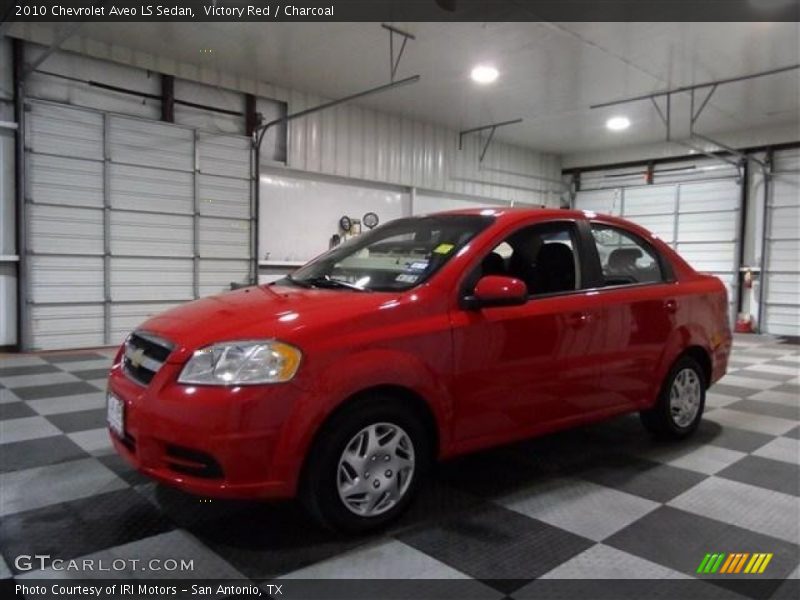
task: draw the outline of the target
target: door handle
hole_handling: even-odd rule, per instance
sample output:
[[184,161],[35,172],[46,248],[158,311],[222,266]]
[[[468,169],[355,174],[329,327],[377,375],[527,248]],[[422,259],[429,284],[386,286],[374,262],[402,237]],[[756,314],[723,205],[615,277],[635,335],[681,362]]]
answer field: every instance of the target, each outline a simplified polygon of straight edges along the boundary
[[674,313],[676,312],[678,307],[677,302],[675,299],[669,299],[665,301],[664,302],[664,306],[665,310],[669,313]]

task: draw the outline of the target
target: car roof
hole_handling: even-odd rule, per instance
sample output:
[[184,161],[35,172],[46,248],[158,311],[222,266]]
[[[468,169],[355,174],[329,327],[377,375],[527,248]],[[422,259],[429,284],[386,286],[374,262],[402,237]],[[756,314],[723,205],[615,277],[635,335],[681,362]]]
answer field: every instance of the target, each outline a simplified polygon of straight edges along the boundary
[[619,225],[629,229],[638,230],[643,229],[632,222],[615,216],[588,211],[557,208],[487,206],[475,208],[458,209],[433,213],[425,216],[450,215],[474,215],[491,216],[508,223],[520,221],[563,219],[597,220]]

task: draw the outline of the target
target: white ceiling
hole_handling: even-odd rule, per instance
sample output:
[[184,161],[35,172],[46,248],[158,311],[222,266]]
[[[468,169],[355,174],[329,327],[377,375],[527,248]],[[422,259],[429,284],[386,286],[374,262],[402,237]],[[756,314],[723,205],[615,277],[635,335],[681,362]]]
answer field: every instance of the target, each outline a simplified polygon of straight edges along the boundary
[[[363,105],[461,129],[522,116],[524,123],[497,130],[497,138],[546,151],[567,153],[655,142],[664,138],[663,126],[649,101],[614,108],[590,110],[590,104],[718,79],[744,75],[800,62],[800,24],[796,23],[405,23],[396,25],[418,37],[407,46],[396,77],[421,74],[422,82],[361,100]],[[384,83],[389,79],[389,34],[376,23],[212,23],[206,24],[172,23],[144,24],[86,23],[78,36],[335,98]],[[705,134],[778,125],[800,128],[800,71],[795,71],[719,87],[696,126]],[[500,79],[490,86],[478,86],[469,79],[470,67],[479,62],[491,62],[500,70]],[[629,130],[614,135],[604,128],[605,119],[615,114],[626,114],[633,123]],[[672,105],[678,137],[687,130],[688,96]]]

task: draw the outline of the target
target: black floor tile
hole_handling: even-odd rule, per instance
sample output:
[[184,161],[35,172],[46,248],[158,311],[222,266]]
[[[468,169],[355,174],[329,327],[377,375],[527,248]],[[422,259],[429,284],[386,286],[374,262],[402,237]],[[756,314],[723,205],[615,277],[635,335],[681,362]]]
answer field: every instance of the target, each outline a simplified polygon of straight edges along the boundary
[[774,382],[784,382],[798,376],[798,374],[783,374],[767,372],[754,369],[745,368],[733,373],[734,376],[739,377],[744,377]]
[[20,418],[39,415],[33,409],[23,402],[10,402],[8,403],[0,404],[0,420]]
[[47,415],[46,418],[57,427],[65,433],[69,433],[100,428],[105,427],[107,414],[105,408],[87,410]]
[[71,371],[70,373],[75,376],[83,380],[89,380],[104,379],[108,377],[109,372],[110,368],[97,368],[99,369],[94,369],[79,371]]
[[398,535],[398,539],[424,553],[474,578],[482,580],[505,593],[511,593],[529,581],[547,572],[593,545],[590,540],[498,506],[491,506]]
[[770,361],[768,364],[772,365],[789,367],[794,368],[800,375],[800,363],[794,361],[784,360],[780,360]]
[[786,462],[750,455],[732,464],[716,474],[716,476],[725,478],[743,483],[793,495],[800,496],[800,466]]
[[96,360],[107,359],[107,357],[97,353],[90,353],[70,353],[44,354],[40,355],[41,358],[52,363],[61,363],[78,362]]
[[3,444],[0,450],[0,472],[7,472],[49,465],[88,457],[86,452],[66,436],[49,437]]
[[613,455],[598,459],[595,465],[577,474],[582,479],[635,495],[659,502],[666,502],[694,486],[708,476],[696,472],[625,455]]
[[770,391],[784,392],[783,393],[793,394],[798,397],[800,397],[800,385],[792,384],[784,384],[770,389]]
[[798,426],[783,435],[786,437],[797,439],[800,439],[800,426]]
[[[2,517],[0,524],[0,549],[4,556],[47,554],[54,558],[69,559],[127,543],[174,529],[173,525],[150,503],[132,489],[125,489],[70,502],[66,502]],[[13,560],[9,567],[14,569]]]
[[[718,383],[714,383],[709,389],[710,392],[740,398],[745,398],[754,394],[758,391],[750,388],[736,386]],[[736,376],[736,373],[732,374]]]
[[791,406],[758,400],[739,400],[724,407],[727,409],[732,409],[759,415],[763,415],[796,421],[800,419],[800,406]]
[[755,451],[776,438],[770,435],[721,425],[715,422],[704,419],[689,441],[694,444],[701,444],[705,443],[729,449],[747,453]]
[[137,487],[141,494],[151,494],[150,500],[178,526],[187,530],[247,577],[259,579],[270,579],[335,556],[374,540],[378,537],[359,536],[355,537],[334,533],[317,526],[297,502],[252,502],[217,500],[205,504],[201,498],[159,485]]
[[58,372],[61,370],[51,364],[40,364],[38,365],[30,365],[10,367],[0,368],[0,378],[5,377],[11,377],[29,375],[45,374],[47,373]]
[[84,381],[69,382],[13,388],[12,390],[21,400],[35,400],[56,397],[66,396],[97,392],[98,389]]
[[97,457],[97,460],[100,462],[131,486],[135,486],[152,482],[152,480],[139,472],[133,467],[122,457],[116,453]]
[[[705,554],[716,552],[770,552],[774,554],[766,575],[773,583],[776,590],[783,579],[797,566],[798,549],[796,545],[746,529],[669,507],[663,506],[643,517],[604,541],[605,544],[681,572],[694,575]],[[725,586],[725,575],[709,577],[716,584]]]

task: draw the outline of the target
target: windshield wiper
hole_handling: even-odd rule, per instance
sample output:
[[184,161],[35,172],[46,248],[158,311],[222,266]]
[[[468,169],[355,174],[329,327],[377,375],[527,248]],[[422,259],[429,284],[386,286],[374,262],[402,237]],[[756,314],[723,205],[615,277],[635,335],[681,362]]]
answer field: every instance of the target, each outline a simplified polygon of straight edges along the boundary
[[299,280],[295,278],[290,274],[284,276],[288,281],[295,285],[299,287],[308,288],[313,287],[310,283],[305,280]]
[[317,287],[326,288],[343,288],[361,292],[372,292],[371,289],[361,287],[351,283],[332,278],[328,275],[324,275],[301,280],[292,279],[292,281],[299,283],[300,285],[307,284]]

